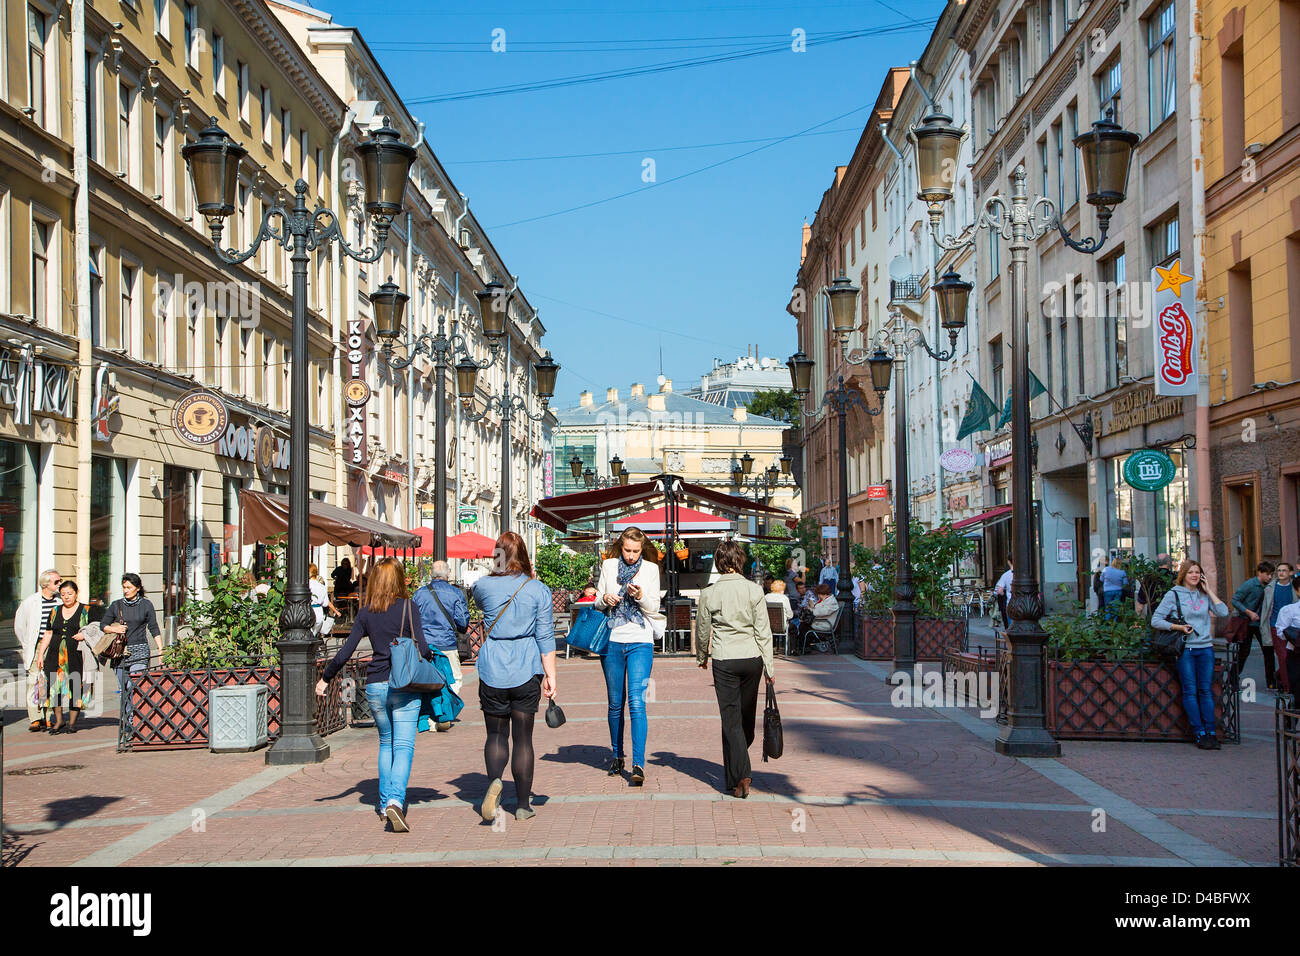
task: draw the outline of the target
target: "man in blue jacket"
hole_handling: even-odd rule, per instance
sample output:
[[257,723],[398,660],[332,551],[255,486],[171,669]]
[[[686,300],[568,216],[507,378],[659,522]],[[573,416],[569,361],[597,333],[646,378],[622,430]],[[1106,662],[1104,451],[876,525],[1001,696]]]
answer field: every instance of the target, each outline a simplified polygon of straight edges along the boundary
[[[412,599],[420,614],[426,643],[444,653],[450,662],[455,679],[450,688],[459,695],[463,681],[457,646],[457,631],[465,631],[469,622],[468,606],[464,591],[449,582],[450,571],[445,560],[433,563],[431,582],[417,589]],[[447,729],[440,724],[438,730]]]

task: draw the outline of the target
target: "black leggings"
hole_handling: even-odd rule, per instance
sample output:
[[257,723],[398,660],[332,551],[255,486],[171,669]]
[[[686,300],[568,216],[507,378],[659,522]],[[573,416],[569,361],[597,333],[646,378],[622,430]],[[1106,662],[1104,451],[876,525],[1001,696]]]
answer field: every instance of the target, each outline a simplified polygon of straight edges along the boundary
[[[535,714],[513,711],[509,717],[485,715],[487,735],[484,751],[485,762],[489,781],[502,777],[508,760],[511,764],[511,772],[515,783],[519,808],[528,808],[530,804],[534,766],[534,754],[532,738]],[[514,753],[512,760],[510,753],[510,738],[513,732]]]

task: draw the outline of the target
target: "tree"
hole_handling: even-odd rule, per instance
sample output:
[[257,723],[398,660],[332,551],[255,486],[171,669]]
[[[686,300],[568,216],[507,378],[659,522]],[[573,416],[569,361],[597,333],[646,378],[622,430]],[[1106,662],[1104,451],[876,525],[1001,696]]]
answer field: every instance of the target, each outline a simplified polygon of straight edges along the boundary
[[759,562],[765,573],[770,574],[775,578],[782,578],[786,571],[787,562],[792,556],[794,549],[794,540],[792,534],[783,525],[773,529],[772,536],[783,539],[783,542],[765,541],[754,541],[749,544],[749,554]]
[[537,548],[534,562],[539,580],[552,589],[581,590],[588,583],[593,568],[600,559],[594,554],[581,554],[566,550],[555,538],[554,532],[548,529],[544,534],[544,543]]
[[779,389],[756,390],[753,397],[746,405],[747,412],[771,418],[798,427],[800,423],[799,401],[793,390]]

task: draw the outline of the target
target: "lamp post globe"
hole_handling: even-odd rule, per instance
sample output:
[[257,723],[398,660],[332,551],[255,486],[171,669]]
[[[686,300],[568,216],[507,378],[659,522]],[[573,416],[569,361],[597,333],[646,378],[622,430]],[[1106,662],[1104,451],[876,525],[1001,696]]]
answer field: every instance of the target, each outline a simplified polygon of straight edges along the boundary
[[1114,206],[1125,200],[1133,150],[1140,138],[1138,134],[1123,129],[1110,118],[1114,111],[1108,110],[1107,118],[1093,123],[1091,129],[1076,136],[1073,141],[1080,153],[1087,193],[1087,201],[1094,206]]
[[949,269],[939,281],[932,285],[931,289],[935,294],[942,327],[949,332],[954,334],[965,327],[969,295],[973,288],[973,284],[962,280],[959,274]]
[[575,480],[580,479],[582,475],[583,461],[576,453],[569,461],[569,464],[572,476]]
[[391,341],[401,335],[404,312],[410,296],[402,292],[391,277],[369,296],[374,316],[376,335]]
[[505,323],[509,296],[503,284],[494,278],[485,285],[484,289],[475,293],[479,305],[484,334],[492,339],[498,339],[505,334]]
[[534,366],[536,374],[536,385],[538,397],[545,403],[554,395],[555,384],[560,365],[556,363],[548,351]]
[[222,220],[234,212],[240,163],[248,151],[233,141],[220,127],[215,118],[200,132],[198,140],[183,147],[181,151],[190,174],[196,207],[201,214],[218,228]]
[[480,369],[478,365],[466,356],[461,359],[455,366],[455,371],[458,396],[462,402],[468,402],[473,399],[476,390],[477,378]]
[[803,396],[808,394],[811,390],[811,379],[814,363],[801,349],[788,359],[787,364],[790,371],[793,391],[798,395]]
[[928,203],[943,203],[952,198],[958,165],[961,140],[965,134],[961,128],[954,125],[950,116],[937,111],[926,116],[912,131],[916,146],[916,154],[918,185],[918,198]]
[[390,126],[386,117],[384,125],[371,133],[370,138],[357,147],[365,193],[365,207],[367,214],[381,227],[386,227],[402,209],[402,200],[411,167],[418,153],[414,147],[401,141],[399,133]]
[[859,290],[846,275],[842,274],[835,279],[827,290],[827,294],[830,299],[832,327],[836,334],[845,339],[854,329],[856,322],[856,308]]
[[889,390],[893,366],[893,359],[883,348],[877,348],[872,354],[868,361],[873,388],[881,397]]

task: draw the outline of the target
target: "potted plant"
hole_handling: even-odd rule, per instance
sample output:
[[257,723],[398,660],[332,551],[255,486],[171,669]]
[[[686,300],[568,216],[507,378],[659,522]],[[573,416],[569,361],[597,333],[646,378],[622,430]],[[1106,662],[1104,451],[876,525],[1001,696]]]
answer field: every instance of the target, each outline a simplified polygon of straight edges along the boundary
[[676,558],[683,561],[687,559],[689,555],[689,549],[686,543],[680,539],[675,539],[672,544],[672,549]]

